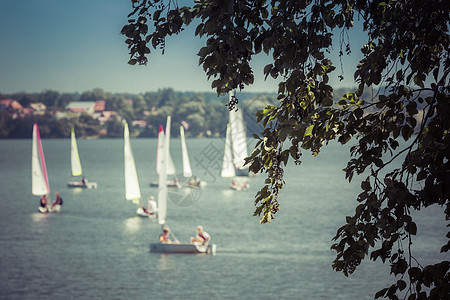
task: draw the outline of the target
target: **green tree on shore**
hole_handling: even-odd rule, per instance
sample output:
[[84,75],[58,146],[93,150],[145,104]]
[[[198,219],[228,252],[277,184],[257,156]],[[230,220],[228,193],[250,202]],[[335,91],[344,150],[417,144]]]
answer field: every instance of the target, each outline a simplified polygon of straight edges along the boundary
[[[375,297],[419,299],[446,299],[450,292],[448,260],[422,267],[414,258],[410,242],[418,230],[410,212],[432,205],[443,207],[446,220],[450,220],[450,157],[449,139],[450,119],[449,74],[450,70],[448,25],[450,10],[448,1],[440,0],[421,1],[375,0],[332,0],[271,1],[219,0],[197,1],[191,6],[180,7],[171,0],[132,0],[132,10],[122,31],[130,52],[129,64],[146,64],[152,48],[164,50],[166,38],[197,22],[195,35],[207,37],[207,43],[198,51],[199,61],[219,95],[252,84],[254,79],[250,63],[255,54],[263,52],[272,57],[272,62],[264,68],[264,75],[280,79],[277,105],[270,105],[256,114],[266,129],[258,136],[259,142],[247,161],[253,172],[266,172],[266,183],[257,194],[255,215],[260,215],[262,223],[270,222],[279,208],[279,191],[284,187],[283,170],[290,159],[300,165],[302,151],[310,151],[316,156],[324,144],[335,139],[344,144],[350,141],[356,143],[351,149],[352,157],[344,172],[350,182],[354,175],[364,174],[355,212],[337,232],[332,248],[337,252],[333,268],[347,275],[352,273],[365,257],[388,261],[396,278],[392,285],[378,292]],[[328,80],[341,61],[332,59],[331,53],[337,48],[340,57],[350,50],[350,42],[348,33],[356,22],[360,23],[368,38],[360,46],[363,56],[354,75],[358,88],[343,95],[334,95],[335,88]],[[398,159],[402,160],[401,168],[394,168],[392,162]],[[449,241],[440,251],[447,252],[450,247]],[[369,90],[369,96],[363,96],[364,90]]]

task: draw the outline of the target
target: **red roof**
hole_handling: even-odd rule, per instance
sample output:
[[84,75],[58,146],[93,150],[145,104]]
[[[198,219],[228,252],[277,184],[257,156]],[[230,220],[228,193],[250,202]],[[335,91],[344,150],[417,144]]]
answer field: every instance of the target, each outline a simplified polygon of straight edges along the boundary
[[0,106],[2,106],[7,109],[21,110],[23,108],[21,104],[15,100],[11,99],[2,99],[4,100],[0,100]]
[[95,112],[99,112],[104,111],[106,106],[106,102],[104,101],[96,101],[94,106],[94,110]]
[[87,111],[86,108],[82,107],[73,107],[69,109],[70,111],[75,112],[85,112]]

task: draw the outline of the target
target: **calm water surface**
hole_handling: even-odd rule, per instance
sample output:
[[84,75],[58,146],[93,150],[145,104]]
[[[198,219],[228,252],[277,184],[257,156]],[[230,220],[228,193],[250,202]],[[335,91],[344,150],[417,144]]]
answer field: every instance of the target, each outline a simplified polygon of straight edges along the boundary
[[[49,176],[52,200],[58,190],[65,201],[61,213],[44,215],[37,212],[38,197],[31,195],[31,140],[0,140],[0,240],[0,299],[279,299],[372,299],[375,292],[386,286],[390,280],[388,266],[367,260],[349,279],[331,269],[334,252],[330,250],[332,238],[347,216],[353,214],[359,183],[349,184],[344,180],[343,168],[348,155],[344,148],[333,144],[315,159],[306,154],[304,164],[286,169],[287,187],[282,191],[280,210],[272,224],[260,225],[257,217],[252,217],[254,195],[265,179],[263,175],[251,178],[251,186],[248,192],[236,192],[227,188],[230,180],[218,177],[223,141],[219,139],[187,139],[193,172],[208,182],[208,186],[181,206],[168,201],[168,224],[180,241],[187,241],[195,232],[197,225],[202,224],[218,248],[216,255],[169,255],[149,253],[149,244],[157,240],[160,230],[156,220],[146,219],[135,216],[136,207],[125,200],[123,160],[123,143],[121,139],[97,140],[79,140],[78,144],[83,168],[88,179],[98,183],[98,189],[90,190],[68,189],[65,184],[70,180],[69,140],[44,140],[43,144]],[[419,235],[415,243],[417,257],[427,263],[435,261],[445,235],[443,215],[438,209],[428,209],[418,221]],[[157,178],[155,171],[156,139],[133,139],[132,144],[143,196],[157,195],[157,190],[148,185]],[[181,147],[178,139],[172,139],[171,152],[178,171],[181,172]]]

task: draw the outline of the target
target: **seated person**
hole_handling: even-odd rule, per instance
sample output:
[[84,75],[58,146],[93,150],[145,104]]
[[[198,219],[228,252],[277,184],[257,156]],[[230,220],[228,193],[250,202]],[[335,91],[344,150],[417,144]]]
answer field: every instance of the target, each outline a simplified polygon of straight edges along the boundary
[[56,197],[51,206],[51,208],[52,208],[57,205],[61,205],[62,207],[63,203],[63,200],[59,193],[57,191],[55,194]]
[[163,228],[163,233],[161,234],[159,239],[161,243],[167,243],[169,244],[173,242],[169,239],[170,229],[168,228]]
[[45,208],[47,207],[48,203],[47,195],[43,195],[42,197],[41,195],[40,202],[40,207]]
[[197,228],[197,234],[195,238],[193,237],[190,238],[190,240],[191,244],[198,243],[202,244],[203,245],[207,245],[210,240],[211,240],[211,236],[205,231],[204,231],[202,226],[199,225]]
[[153,200],[155,199],[154,196],[150,196],[148,202],[147,207],[142,207],[145,213],[152,215],[150,214],[155,214],[157,211],[157,206],[155,201]]

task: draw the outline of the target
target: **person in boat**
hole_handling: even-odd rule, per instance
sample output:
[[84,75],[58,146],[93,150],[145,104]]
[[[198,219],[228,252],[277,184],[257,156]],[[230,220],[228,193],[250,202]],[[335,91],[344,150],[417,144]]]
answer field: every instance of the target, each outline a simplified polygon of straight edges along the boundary
[[152,214],[156,213],[156,204],[154,196],[150,196],[148,202],[147,207],[142,207],[145,213],[152,215]]
[[82,185],[86,185],[87,183],[87,179],[83,176],[81,180]]
[[175,186],[178,186],[179,183],[177,177],[172,178],[174,179],[168,184]]
[[205,231],[204,231],[202,226],[200,224],[197,228],[197,234],[195,238],[193,237],[190,238],[190,240],[191,244],[198,243],[202,244],[203,245],[207,245],[210,240],[211,240],[211,236]]
[[159,239],[161,243],[165,243],[169,244],[173,243],[178,244],[178,241],[175,239],[174,243],[169,237],[170,233],[170,229],[168,228],[163,228],[163,233],[161,234]]
[[192,175],[189,181],[189,185],[192,186],[198,186],[200,185],[200,181],[199,177],[194,175],[193,177]]
[[55,199],[52,204],[50,208],[52,209],[53,207],[57,205],[61,205],[62,207],[63,203],[63,200],[58,191],[57,193],[56,191],[55,195]]
[[45,208],[47,208],[48,204],[48,202],[47,195],[43,195],[42,197],[41,195],[40,202],[40,207]]

